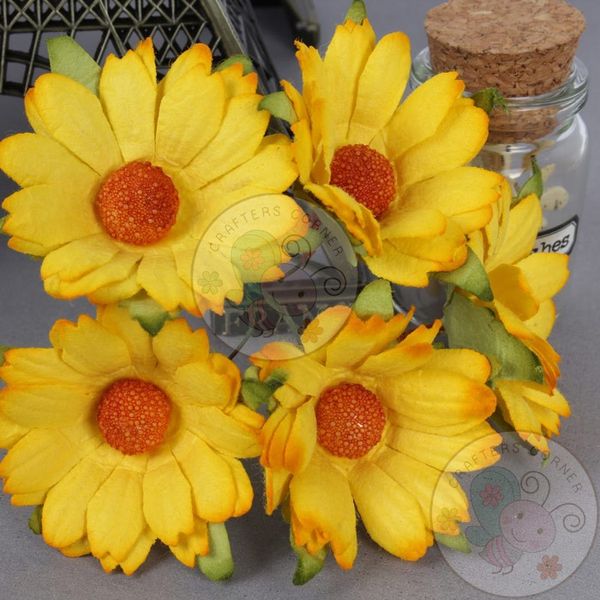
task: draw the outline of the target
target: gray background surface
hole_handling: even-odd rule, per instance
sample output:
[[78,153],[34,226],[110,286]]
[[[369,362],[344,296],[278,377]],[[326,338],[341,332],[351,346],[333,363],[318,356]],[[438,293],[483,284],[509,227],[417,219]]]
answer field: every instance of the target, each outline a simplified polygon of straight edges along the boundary
[[[287,530],[278,516],[268,518],[262,514],[260,477],[256,463],[248,465],[257,483],[257,497],[252,513],[229,524],[236,563],[235,577],[227,584],[212,584],[195,572],[184,567],[157,544],[144,566],[131,579],[121,574],[105,575],[94,558],[68,559],[48,547],[27,529],[29,510],[10,507],[8,496],[0,495],[0,600],[16,598],[43,599],[157,600],[190,598],[279,600],[283,598],[365,598],[476,599],[489,597],[466,584],[449,568],[436,548],[432,548],[424,559],[416,564],[398,561],[374,545],[361,530],[359,554],[353,571],[342,573],[330,559],[319,577],[301,589],[290,584],[295,562],[287,544]],[[585,115],[592,137],[592,170],[573,276],[568,289],[558,300],[561,312],[552,340],[563,357],[562,388],[573,405],[573,417],[565,423],[560,441],[580,459],[598,488],[600,473],[599,347],[600,249],[600,206],[597,199],[600,177],[596,159],[600,137],[600,97],[594,87]],[[75,318],[78,313],[91,311],[85,302],[61,302],[45,296],[39,277],[39,263],[7,249],[5,240],[0,240],[0,343],[12,346],[47,346],[47,332],[57,318]],[[410,35],[415,53],[426,44],[422,24],[427,10],[439,2],[435,0],[370,0],[370,16],[378,35],[401,29]],[[298,72],[291,48],[292,33],[280,9],[261,9],[259,14],[267,43],[282,76],[298,82]],[[597,599],[600,586],[600,546],[596,542],[587,560],[570,579],[558,588],[540,595],[540,600],[575,598],[582,600]],[[588,30],[578,54],[590,68],[593,85],[600,80],[600,2],[596,0],[572,0],[588,17]],[[0,96],[0,137],[27,129],[20,100]],[[344,15],[349,0],[317,0],[317,11],[323,27],[323,40],[328,40],[337,21]],[[0,179],[0,197],[13,189],[5,179]]]

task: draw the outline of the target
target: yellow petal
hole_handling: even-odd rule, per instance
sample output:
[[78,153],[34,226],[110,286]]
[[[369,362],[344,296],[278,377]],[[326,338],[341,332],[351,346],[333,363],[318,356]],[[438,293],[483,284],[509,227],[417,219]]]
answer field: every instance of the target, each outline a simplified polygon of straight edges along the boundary
[[456,519],[464,522],[470,520],[467,498],[457,481],[448,473],[444,473],[402,453],[386,449],[377,458],[376,463],[383,471],[393,479],[417,501],[421,509],[427,528],[444,533],[449,533],[442,529],[438,523],[437,518],[445,508],[456,512]]
[[146,472],[143,477],[143,511],[145,519],[155,536],[168,545],[176,545],[180,534],[191,534],[194,529],[194,520],[191,487],[170,450],[166,449],[150,457]]
[[145,561],[156,539],[156,538],[151,532],[146,529],[138,538],[126,558],[120,562],[120,567],[126,575],[132,575]]
[[232,97],[245,94],[255,94],[257,89],[258,81],[258,75],[255,71],[244,75],[243,73],[244,69],[242,63],[234,63],[228,67],[219,71],[219,73],[222,78],[226,91],[228,97]]
[[46,247],[46,253],[59,245],[91,235],[101,233],[101,229],[93,210],[93,195],[91,189],[84,189],[77,192],[63,188],[57,184],[43,184],[23,189],[9,196],[3,203],[3,208],[10,213],[3,226],[3,231],[7,234],[31,241]]
[[214,406],[207,407],[187,406],[182,411],[182,418],[188,429],[201,438],[213,448],[221,453],[240,458],[250,458],[260,455],[260,448],[257,431],[244,425],[231,416],[224,413],[221,409]]
[[373,462],[360,462],[350,473],[350,484],[354,500],[363,522],[371,538],[390,553],[406,560],[416,560],[422,557],[433,542],[431,533],[426,529],[425,518],[416,499]]
[[88,300],[97,305],[103,305],[117,303],[123,300],[131,298],[137,294],[141,289],[137,282],[137,271],[134,267],[125,279],[102,286],[87,294]]
[[39,491],[45,492],[61,479],[79,461],[80,451],[71,439],[59,432],[42,429],[33,429],[13,446],[0,464],[0,476],[5,479],[4,492],[11,494],[22,494]]
[[120,252],[108,262],[77,279],[71,281],[63,280],[57,275],[51,275],[44,280],[44,289],[49,295],[64,299],[72,299],[84,295],[91,295],[95,292],[111,284],[116,284],[128,281],[133,271],[137,268],[136,264],[139,260],[139,255],[127,252]]
[[152,38],[147,38],[141,41],[137,46],[134,51],[140,58],[145,67],[152,82],[156,82],[157,76],[154,48]]
[[418,182],[407,189],[402,198],[402,207],[406,209],[435,209],[447,216],[453,216],[466,213],[487,207],[499,198],[499,186],[503,178],[496,173],[473,167],[460,167],[441,173],[433,178]]
[[436,131],[445,118],[457,99],[461,96],[464,90],[464,82],[457,80],[458,74],[454,71],[437,75],[416,89],[400,106],[390,123],[386,131],[387,145],[392,161],[401,156],[409,149],[434,135]]
[[47,73],[37,79],[33,92],[29,92],[26,97],[26,103],[33,103],[37,114],[41,120],[44,128],[51,136],[101,176],[107,175],[122,165],[123,159],[116,139],[104,113],[99,98],[84,86],[69,78],[55,73]]
[[146,65],[140,56],[134,51],[129,51],[120,59],[113,55],[108,55],[102,70],[99,83],[99,97],[119,145],[124,161],[129,162],[140,160],[154,160],[154,134],[157,90],[156,79],[151,79]]
[[286,409],[282,407],[278,407],[269,417],[260,433],[260,439],[262,447],[261,464],[265,467],[273,469],[283,469],[285,462],[285,450],[292,428],[294,420],[294,412]]
[[114,373],[130,365],[131,361],[127,347],[124,341],[115,334],[111,333],[95,320],[86,315],[80,316],[76,325],[68,321],[62,320],[57,321],[50,332],[50,339],[54,347],[61,352],[62,360],[74,369],[86,375],[104,375]]
[[426,366],[432,369],[440,369],[460,374],[468,378],[483,384],[487,382],[491,373],[491,367],[488,359],[484,355],[472,350],[464,349],[443,349],[434,351]]
[[92,271],[108,263],[119,251],[119,246],[104,233],[99,233],[73,241],[49,253],[43,261],[41,271],[42,278],[45,279],[54,275],[65,281],[74,281],[86,275]]
[[326,52],[323,62],[323,79],[317,83],[321,88],[320,92],[325,96],[328,115],[326,124],[323,128],[325,163],[329,164],[336,148],[347,141],[349,126],[353,111],[357,101],[357,95],[360,77],[375,46],[375,34],[367,18],[360,25],[348,20],[344,24],[338,25]]
[[352,314],[342,331],[327,348],[327,367],[350,367],[355,366],[370,355],[380,353],[400,337],[410,322],[411,316],[398,314],[386,322],[378,314],[364,321],[354,314]]
[[302,119],[294,123],[291,128],[294,135],[293,151],[295,160],[298,167],[300,180],[303,183],[307,183],[310,179],[314,160],[311,136],[310,125],[308,119]]
[[537,313],[531,318],[524,322],[528,329],[532,331],[536,335],[543,339],[547,339],[550,335],[553,329],[556,318],[556,310],[554,302],[551,300],[546,300],[541,303]]
[[26,187],[45,184],[59,184],[65,189],[79,191],[88,189],[98,183],[98,175],[89,167],[54,139],[41,135],[29,133],[24,133],[5,138],[0,143],[0,168],[21,187]]
[[531,252],[542,223],[542,212],[539,200],[535,195],[531,195],[521,201],[511,210],[507,226],[506,226],[502,243],[495,248],[495,252],[486,262],[487,271],[491,271],[501,264],[513,264],[528,256]]
[[414,287],[426,287],[429,283],[429,273],[444,269],[439,262],[415,257],[406,254],[397,249],[394,243],[389,240],[384,240],[381,254],[377,256],[364,256],[364,260],[373,275],[386,279],[395,284]]
[[561,254],[540,253],[533,254],[519,261],[516,266],[523,274],[535,298],[540,303],[553,297],[562,289],[567,282],[569,277],[569,269],[568,271],[569,256]]
[[185,565],[191,568],[196,567],[197,556],[206,556],[209,552],[209,542],[207,525],[205,521],[195,518],[194,532],[189,535],[181,535],[177,545],[171,546],[170,549],[176,558]]
[[427,425],[440,426],[462,423],[470,423],[475,424],[490,416],[496,407],[496,401],[493,392],[485,386],[465,377],[459,373],[435,369],[426,368],[406,373],[400,378],[388,381],[381,389],[381,399],[388,406],[400,414]]
[[[327,459],[316,455],[307,468],[294,476],[290,484],[290,508],[293,516],[292,527],[296,543],[301,542],[299,529],[314,531],[330,542],[332,551],[339,565],[346,569],[351,568],[355,557],[355,552],[349,556],[343,554],[350,547],[356,547],[356,518],[349,485],[344,475],[329,463]],[[298,521],[296,527],[294,521]]]
[[220,129],[225,109],[225,87],[220,74],[207,75],[203,64],[191,69],[169,85],[161,99],[156,127],[156,152],[157,158],[167,164],[185,167],[203,150]]
[[317,426],[315,413],[314,409],[316,401],[312,401],[305,403],[296,409],[293,424],[290,431],[285,448],[283,465],[284,469],[293,473],[299,472],[305,469],[312,458],[316,443],[317,435]]
[[212,522],[223,522],[228,519],[234,514],[237,497],[236,483],[231,469],[226,459],[214,451],[202,440],[187,431],[182,438],[173,448],[173,453],[191,487],[195,514],[205,520]]
[[87,538],[84,538],[68,546],[62,547],[60,549],[61,553],[68,557],[73,558],[80,557],[89,554],[91,552]]
[[218,131],[212,139],[193,159],[182,172],[189,188],[193,190],[198,189],[204,186],[239,166],[253,157],[262,141],[265,132],[267,128],[270,116],[268,112],[263,110],[257,110],[262,97],[258,95],[244,95],[235,97],[230,100]]
[[376,355],[368,357],[366,361],[359,367],[358,372],[368,375],[383,379],[390,377],[401,377],[403,373],[417,369],[429,362],[434,352],[433,348],[428,344],[416,344],[418,345],[404,346],[400,345]]
[[489,205],[480,209],[473,211],[459,214],[452,217],[452,221],[458,225],[463,232],[463,233],[468,234],[483,228],[489,223],[493,215],[493,210]]
[[171,66],[161,84],[163,95],[168,94],[178,81],[189,72],[198,67],[202,66],[206,75],[210,74],[212,65],[212,53],[209,47],[204,44],[194,44],[187,50],[178,56],[174,63]]
[[421,142],[406,152],[397,162],[398,176],[403,188],[407,188],[413,184],[468,164],[479,152],[487,140],[489,119],[485,111],[474,106],[464,105],[456,105],[449,112],[433,136]]
[[208,338],[205,329],[192,330],[185,319],[168,320],[157,335],[152,338],[153,352],[165,370],[172,371],[185,364],[193,362],[202,362],[208,360],[209,350]]
[[109,554],[118,562],[124,561],[145,529],[145,521],[143,512],[142,473],[147,459],[141,455],[134,457],[128,457],[118,466],[101,486],[89,503],[86,517],[88,537],[93,556],[100,557]]
[[307,354],[312,354],[314,359],[321,362],[324,357],[322,354],[325,349],[325,345],[339,333],[346,323],[352,311],[350,307],[339,305],[324,309],[306,328],[302,334],[301,339],[304,349]]
[[304,99],[300,92],[289,82],[283,79],[280,83],[283,90],[286,94],[289,100],[291,101],[298,120],[297,119],[296,123],[301,120],[309,120],[309,116]]
[[30,386],[24,389],[15,388],[5,388],[0,391],[0,408],[7,417],[19,425],[30,428],[39,427],[50,428],[67,426],[73,424],[83,417],[87,416],[97,398],[97,392],[92,385],[88,388],[48,384],[44,385]]
[[231,370],[230,374],[217,372],[211,356],[211,361],[188,363],[178,368],[173,377],[173,382],[169,388],[177,402],[182,405],[188,404],[200,406],[217,406],[223,408],[227,406],[236,399],[240,376],[236,366],[231,363]]
[[352,144],[368,144],[388,122],[396,110],[404,93],[410,70],[410,41],[404,33],[397,32],[383,36],[369,57],[359,80],[356,101],[350,122],[348,137],[348,142]]
[[292,474],[282,469],[276,470],[264,468],[265,478],[265,485],[266,501],[265,510],[267,515],[272,515],[286,497],[289,491],[289,484],[291,480]]
[[97,451],[80,462],[60,481],[50,490],[44,503],[42,527],[44,540],[50,545],[59,549],[73,544],[86,535],[86,516],[88,504],[100,487],[112,473],[114,466],[110,460],[116,453],[111,453],[107,446],[102,446]]
[[27,429],[20,426],[9,419],[8,420],[4,414],[0,413],[0,448],[9,449],[15,444],[27,433]]
[[341,220],[350,234],[362,242],[369,255],[377,255],[381,250],[380,228],[378,223],[371,211],[358,202],[343,190],[335,186],[307,184],[306,188]]
[[405,428],[394,428],[388,442],[391,447],[415,459],[431,466],[440,471],[471,471],[476,468],[482,468],[492,465],[499,460],[500,454],[494,451],[495,447],[502,443],[502,437],[486,422],[482,422],[463,432],[455,435],[447,435],[417,431]]
[[179,277],[174,257],[168,249],[164,251],[147,252],[140,262],[137,273],[137,280],[140,286],[167,311],[175,310],[181,305],[193,311],[196,306],[192,289]]
[[426,208],[420,208],[406,209],[403,201],[401,207],[397,209],[392,208],[387,213],[380,221],[381,229],[381,236],[383,240],[398,238],[431,238],[444,233],[447,226],[447,221],[443,214],[438,210]]
[[525,276],[518,267],[505,264],[499,266],[489,274],[489,279],[495,299],[511,310],[516,316],[523,320],[527,320],[535,315],[539,309],[539,304],[536,300]]

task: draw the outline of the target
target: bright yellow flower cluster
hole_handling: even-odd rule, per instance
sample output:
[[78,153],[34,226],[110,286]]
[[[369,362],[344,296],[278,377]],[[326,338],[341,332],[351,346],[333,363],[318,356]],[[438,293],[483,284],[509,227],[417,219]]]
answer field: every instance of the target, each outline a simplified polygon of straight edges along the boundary
[[[547,437],[559,431],[559,416],[569,416],[569,405],[557,388],[559,357],[547,340],[556,317],[553,299],[568,278],[567,257],[531,253],[541,221],[540,201],[533,195],[512,206],[511,188],[499,174],[469,166],[487,139],[488,115],[467,97],[456,73],[439,74],[402,101],[411,65],[407,36],[396,32],[377,41],[367,18],[339,25],[324,57],[314,48],[297,43],[304,88],[281,84],[291,105],[293,142],[282,134],[267,135],[270,114],[260,107],[256,73],[244,74],[241,63],[215,70],[208,46],[197,44],[180,56],[158,83],[152,42],[147,40],[121,58],[110,56],[100,72],[97,94],[73,79],[56,73],[44,74],[26,96],[25,108],[34,133],[17,134],[0,142],[0,167],[22,187],[2,204],[9,214],[1,227],[15,250],[40,257],[44,289],[63,300],[83,296],[97,305],[97,317],[55,323],[50,335],[51,349],[9,349],[0,368],[0,445],[9,450],[0,467],[5,489],[16,505],[41,505],[42,537],[68,557],[92,553],[108,572],[118,567],[129,575],[141,565],[158,539],[183,563],[190,566],[213,551],[210,529],[250,510],[254,492],[240,459],[259,457],[265,472],[267,513],[280,507],[289,518],[294,546],[314,557],[330,547],[340,567],[351,568],[357,553],[356,510],[371,537],[391,554],[412,561],[423,556],[438,534],[459,535],[459,523],[469,520],[467,499],[453,474],[466,470],[462,450],[501,441],[487,421],[497,408],[526,440],[547,453]],[[306,232],[297,203],[284,192],[298,179],[301,190],[326,207],[344,226],[372,274],[397,284],[424,288],[433,274],[454,272],[474,254],[485,272],[494,298],[487,302],[459,289],[460,297],[492,311],[510,334],[523,342],[543,367],[543,383],[495,377],[489,358],[469,348],[440,349],[434,344],[442,322],[410,329],[413,314],[362,316],[356,308],[337,306],[320,313],[305,329],[299,346],[271,343],[253,357],[258,387],[279,376],[266,419],[240,402],[240,373],[233,361],[210,351],[205,331],[192,331],[184,319],[168,320],[151,336],[119,303],[134,298],[152,299],[162,311],[223,312],[226,300],[241,303],[245,283],[271,281],[284,276],[279,266],[290,259],[282,240]],[[259,236],[250,226],[218,220],[233,206],[254,207],[271,198],[280,209],[262,214]],[[206,238],[230,227],[249,237],[246,245],[223,244],[212,253]],[[480,469],[498,458],[488,453]]]

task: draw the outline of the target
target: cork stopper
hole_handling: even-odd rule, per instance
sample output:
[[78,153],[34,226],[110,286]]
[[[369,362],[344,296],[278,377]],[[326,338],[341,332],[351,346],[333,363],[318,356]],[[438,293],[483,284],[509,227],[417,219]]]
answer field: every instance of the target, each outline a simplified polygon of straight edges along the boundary
[[425,25],[428,36],[432,65],[436,72],[457,70],[471,92],[490,87],[497,87],[506,97],[533,96],[548,92],[560,86],[568,79],[581,35],[585,29],[585,18],[580,11],[563,0],[451,0],[429,11]]

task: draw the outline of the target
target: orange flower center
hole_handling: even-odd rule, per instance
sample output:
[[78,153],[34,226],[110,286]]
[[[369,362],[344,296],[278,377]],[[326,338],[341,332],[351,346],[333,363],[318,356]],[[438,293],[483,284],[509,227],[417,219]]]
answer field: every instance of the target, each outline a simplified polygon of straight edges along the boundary
[[128,455],[142,454],[159,446],[164,440],[167,431],[171,409],[171,402],[168,396],[154,384],[137,379],[121,379],[110,385],[104,392],[98,406],[97,413],[97,422],[106,442],[116,449]]
[[338,148],[335,153],[331,165],[331,176],[330,183],[342,189],[363,205],[372,211],[375,217],[381,216],[388,208],[396,193],[396,184],[393,166],[387,158],[375,150],[366,145],[349,145]]
[[170,177],[165,174],[162,169],[147,162],[132,162],[113,172],[103,184],[96,198],[96,208],[98,216],[107,233],[114,239],[122,242],[140,246],[152,244],[163,238],[175,223],[179,206],[179,199],[177,191]]
[[356,459],[363,456],[380,441],[386,422],[386,417],[382,406],[376,395],[358,384],[341,384],[324,392],[321,396],[316,407],[317,431],[318,443],[333,455],[352,459]]

